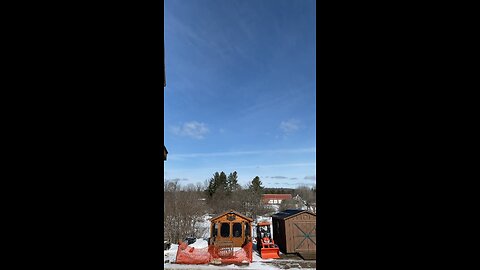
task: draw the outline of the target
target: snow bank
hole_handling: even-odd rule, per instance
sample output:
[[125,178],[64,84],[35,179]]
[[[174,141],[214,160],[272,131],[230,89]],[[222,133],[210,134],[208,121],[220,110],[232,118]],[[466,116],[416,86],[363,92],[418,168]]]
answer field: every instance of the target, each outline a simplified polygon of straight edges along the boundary
[[[169,250],[164,250],[164,262],[169,259],[169,263],[164,263],[164,269],[222,269],[233,269],[266,270],[276,270],[283,269],[268,262],[276,261],[274,259],[262,259],[254,249],[252,256],[253,261],[248,266],[226,265],[219,266],[205,265],[189,265],[175,264],[176,255],[178,248],[178,244],[172,244]],[[199,238],[196,242],[188,246],[198,248],[204,248],[208,246],[208,242],[206,240]],[[294,270],[312,270],[316,268],[288,268]],[[241,248],[233,248],[237,250]]]
[[195,226],[197,232],[198,232],[202,235],[196,235],[199,237],[204,238],[208,238],[210,233],[209,231],[210,227],[210,220],[212,217],[213,216],[207,214],[203,216],[202,216]]
[[[168,264],[164,264],[164,269],[211,269],[209,270],[216,269],[236,269],[263,270],[276,270],[283,269],[272,264],[268,264],[259,262],[254,262],[247,266],[228,265],[224,266],[200,265],[190,265]],[[291,270],[312,270],[317,268],[288,268]]]
[[202,239],[197,239],[195,243],[189,245],[187,246],[198,248],[203,248],[208,247],[208,242],[206,240]]

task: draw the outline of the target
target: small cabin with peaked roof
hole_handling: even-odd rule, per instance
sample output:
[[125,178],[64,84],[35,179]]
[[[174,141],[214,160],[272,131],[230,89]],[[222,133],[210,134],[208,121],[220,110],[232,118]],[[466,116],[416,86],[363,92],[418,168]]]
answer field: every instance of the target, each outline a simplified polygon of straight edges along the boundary
[[241,247],[247,243],[252,242],[252,225],[253,219],[233,210],[229,210],[211,219],[210,234],[210,239],[209,244],[213,244],[216,242],[231,242],[233,245],[233,247]]

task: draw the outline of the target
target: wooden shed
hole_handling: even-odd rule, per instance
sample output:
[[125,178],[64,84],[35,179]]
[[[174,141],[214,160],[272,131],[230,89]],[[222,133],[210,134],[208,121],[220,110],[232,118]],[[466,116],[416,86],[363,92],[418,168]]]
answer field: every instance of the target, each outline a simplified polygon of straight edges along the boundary
[[273,239],[278,246],[282,253],[299,253],[303,258],[308,257],[315,256],[316,252],[316,214],[309,211],[296,209],[294,210],[286,210],[272,215]]
[[243,215],[233,210],[230,210],[215,217],[211,219],[210,234],[210,239],[209,244],[215,244],[216,242],[231,243],[235,247],[241,247],[245,244],[252,241],[252,225],[253,219]]

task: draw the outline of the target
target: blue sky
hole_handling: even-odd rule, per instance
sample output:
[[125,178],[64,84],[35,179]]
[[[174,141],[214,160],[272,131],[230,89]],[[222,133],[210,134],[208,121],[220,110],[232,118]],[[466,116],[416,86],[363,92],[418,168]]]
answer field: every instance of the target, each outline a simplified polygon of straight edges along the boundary
[[169,152],[165,167],[164,177],[168,180],[177,179],[183,184],[203,182],[217,171],[232,172],[237,171],[240,184],[245,185],[258,175],[265,186],[290,188],[302,184],[311,185],[315,183],[316,175],[316,5],[314,0],[165,0],[165,27],[166,73],[164,129],[165,143]]

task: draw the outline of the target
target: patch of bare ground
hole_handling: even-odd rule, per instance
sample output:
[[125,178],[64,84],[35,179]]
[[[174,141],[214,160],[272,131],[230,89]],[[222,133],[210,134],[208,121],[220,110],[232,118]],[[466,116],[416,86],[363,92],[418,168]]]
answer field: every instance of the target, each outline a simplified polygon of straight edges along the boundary
[[280,257],[282,258],[269,261],[262,262],[267,264],[271,264],[280,269],[301,268],[316,268],[316,261],[314,260],[304,260],[299,256],[296,254],[281,254]]

